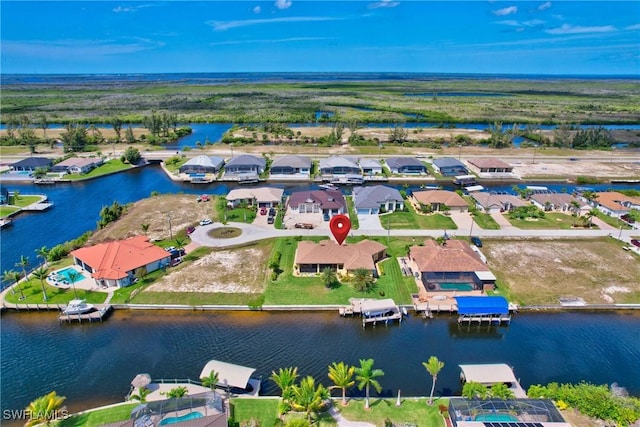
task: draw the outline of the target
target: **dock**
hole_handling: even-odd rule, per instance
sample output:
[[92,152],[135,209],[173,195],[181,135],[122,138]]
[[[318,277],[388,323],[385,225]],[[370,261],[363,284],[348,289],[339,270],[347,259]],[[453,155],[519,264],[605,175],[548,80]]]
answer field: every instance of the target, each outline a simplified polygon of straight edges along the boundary
[[384,299],[380,300],[374,299],[365,299],[351,298],[349,301],[351,305],[340,307],[339,312],[341,316],[361,315],[363,328],[370,324],[375,325],[379,323],[387,324],[394,321],[402,322],[406,311],[403,307],[402,309],[391,299]]
[[86,313],[80,314],[65,314],[61,312],[58,319],[61,324],[64,322],[70,323],[77,322],[81,323],[84,322],[101,322],[111,313],[113,309],[113,305],[105,305],[100,308],[94,311]]

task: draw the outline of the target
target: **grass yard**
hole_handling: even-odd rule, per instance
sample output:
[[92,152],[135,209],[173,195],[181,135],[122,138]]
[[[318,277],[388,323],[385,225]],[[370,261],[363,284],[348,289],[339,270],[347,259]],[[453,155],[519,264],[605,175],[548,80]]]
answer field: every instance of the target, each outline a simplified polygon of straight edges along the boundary
[[108,174],[125,170],[133,168],[133,166],[127,163],[123,163],[120,159],[112,159],[99,166],[95,168],[91,171],[85,174],[69,174],[64,176],[65,179],[74,180],[78,180],[92,178]]
[[42,199],[42,196],[34,195],[18,195],[18,197],[11,195],[9,198],[9,203],[14,206],[21,208],[25,207],[38,202]]
[[357,214],[355,209],[353,200],[352,196],[348,196],[346,197],[345,197],[348,208],[348,212],[351,223],[351,228],[354,230],[359,229],[359,222]]
[[275,422],[278,420],[278,405],[279,399],[267,399],[263,398],[257,399],[245,398],[231,399],[231,416],[229,422],[229,426],[248,425],[248,420],[258,420],[257,425],[261,427],[272,427],[279,423]]
[[[41,283],[38,279],[31,279],[26,282],[21,282],[20,285],[22,292],[26,298],[22,300],[19,299],[21,296],[17,286],[14,286],[15,294],[11,292],[7,293],[5,298],[7,302],[25,304],[66,304],[71,300],[75,298],[74,293],[72,288],[65,289],[56,287],[49,285],[45,282],[45,288],[48,300],[44,301]],[[90,303],[99,304],[104,302],[108,294],[103,292],[88,291],[76,288],[77,297],[83,299]]]
[[450,230],[457,229],[455,222],[449,217],[438,213],[426,215],[422,215],[418,214],[410,203],[406,203],[407,211],[389,213],[380,216],[380,222],[385,229],[439,229]]
[[505,218],[514,226],[521,229],[571,229],[576,220],[573,216],[561,213],[546,212],[544,218],[511,219],[508,214],[504,214]]
[[348,406],[343,407],[336,403],[341,413],[347,420],[352,421],[368,422],[381,427],[385,426],[385,420],[390,420],[394,425],[401,426],[407,424],[414,425],[420,427],[435,427],[444,426],[444,422],[439,410],[439,404],[448,405],[448,399],[434,399],[433,405],[428,405],[425,399],[414,399],[406,398],[401,400],[401,407],[396,407],[396,399],[378,399],[374,398],[370,400],[370,410],[364,410],[364,399],[350,400]]
[[7,206],[1,206],[0,209],[0,217],[4,217],[16,212],[21,209],[17,207]]
[[602,212],[598,211],[598,213],[597,217],[604,222],[614,227],[618,228],[622,227],[622,229],[631,229],[631,225],[630,227],[627,223],[618,218],[607,215]]
[[500,229],[499,225],[493,218],[490,214],[478,212],[473,215],[474,220],[479,227],[483,229],[494,230]]
[[140,403],[127,403],[121,405],[70,416],[71,417],[61,420],[53,425],[57,427],[70,427],[93,426],[97,426],[120,421],[125,421],[129,419],[132,411]]

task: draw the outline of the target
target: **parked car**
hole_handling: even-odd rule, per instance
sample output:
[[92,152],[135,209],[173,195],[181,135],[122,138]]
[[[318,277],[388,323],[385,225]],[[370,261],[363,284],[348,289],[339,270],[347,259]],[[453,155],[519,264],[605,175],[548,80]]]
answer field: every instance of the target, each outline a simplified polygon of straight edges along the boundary
[[186,234],[189,235],[191,234],[195,231],[195,227],[192,226],[188,226],[186,230]]
[[630,242],[633,245],[637,247],[640,247],[640,240],[635,239],[631,239]]
[[170,252],[176,250],[175,246],[169,246],[164,248],[165,251]]
[[267,220],[268,225],[269,224],[273,224],[275,220],[275,217],[273,216],[269,216]]
[[303,229],[313,229],[314,227],[314,225],[313,224],[305,223],[297,223],[293,226],[296,228]]
[[200,221],[200,225],[203,226],[212,224],[212,220],[207,218],[204,219]]
[[330,220],[330,216],[329,213],[325,212],[323,215],[323,219],[324,221],[328,221]]
[[266,215],[267,213],[267,208],[265,207],[261,207],[260,210],[260,215]]
[[273,207],[269,209],[269,215],[271,216],[275,216],[276,214],[276,212],[275,207],[274,209]]
[[471,237],[471,242],[477,247],[483,247],[482,242],[480,238],[476,236],[472,236],[474,237]]
[[179,258],[173,258],[171,261],[170,265],[173,267],[179,265],[181,262],[181,258],[177,257]]

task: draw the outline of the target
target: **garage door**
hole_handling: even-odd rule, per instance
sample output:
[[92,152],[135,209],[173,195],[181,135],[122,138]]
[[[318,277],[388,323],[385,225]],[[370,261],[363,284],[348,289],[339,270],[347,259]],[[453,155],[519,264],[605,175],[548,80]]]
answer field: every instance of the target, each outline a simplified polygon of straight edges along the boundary
[[371,209],[358,209],[357,212],[357,214],[360,214],[367,215],[371,213],[370,210]]

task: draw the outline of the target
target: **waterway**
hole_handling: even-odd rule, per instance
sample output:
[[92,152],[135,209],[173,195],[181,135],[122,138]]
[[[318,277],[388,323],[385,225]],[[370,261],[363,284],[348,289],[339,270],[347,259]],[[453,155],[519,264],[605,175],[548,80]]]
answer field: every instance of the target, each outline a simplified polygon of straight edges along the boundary
[[[53,390],[66,397],[71,411],[121,401],[129,389],[130,382],[137,373],[147,372],[156,378],[197,378],[208,360],[216,359],[257,368],[256,375],[263,377],[263,394],[277,394],[277,389],[268,378],[271,372],[281,367],[297,366],[301,375],[311,375],[328,386],[327,366],[336,360],[357,365],[360,358],[374,358],[376,367],[386,372],[381,381],[384,396],[395,396],[399,388],[405,396],[428,395],[431,380],[421,363],[433,355],[444,361],[445,367],[438,377],[436,394],[452,395],[460,392],[458,363],[506,363],[512,365],[524,388],[536,383],[589,381],[598,384],[618,383],[634,395],[640,395],[640,313],[552,313],[518,314],[509,326],[459,326],[453,317],[447,315],[431,320],[411,316],[401,324],[363,328],[357,318],[342,318],[336,313],[219,313],[117,311],[107,322],[90,325],[59,325],[53,313],[5,313],[2,317],[1,393],[3,410],[23,408],[35,397]],[[348,394],[359,395],[356,388]]]

